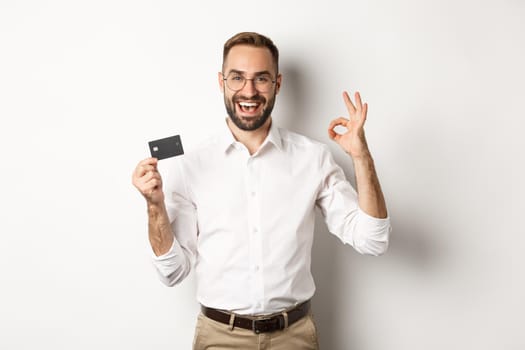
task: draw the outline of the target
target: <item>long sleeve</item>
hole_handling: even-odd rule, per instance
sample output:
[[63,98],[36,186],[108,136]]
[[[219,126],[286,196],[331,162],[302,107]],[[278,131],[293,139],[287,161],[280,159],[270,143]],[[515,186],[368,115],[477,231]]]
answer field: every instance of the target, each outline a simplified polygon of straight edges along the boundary
[[190,272],[192,267],[195,263],[197,247],[197,237],[198,233],[195,207],[189,198],[189,192],[185,183],[183,168],[183,159],[178,159],[171,163],[167,171],[163,180],[166,206],[168,215],[174,236],[174,241],[170,250],[166,253],[160,256],[156,256],[152,253],[152,261],[159,275],[160,280],[165,284],[169,286],[173,286],[182,281]]
[[344,243],[352,245],[356,251],[362,254],[377,255],[383,254],[388,248],[389,235],[391,230],[390,219],[388,218],[381,219],[370,216],[359,208],[357,193],[345,177],[341,168],[336,164],[327,148],[321,153],[320,164],[320,173],[322,185],[316,203],[323,215],[329,231],[335,235]]

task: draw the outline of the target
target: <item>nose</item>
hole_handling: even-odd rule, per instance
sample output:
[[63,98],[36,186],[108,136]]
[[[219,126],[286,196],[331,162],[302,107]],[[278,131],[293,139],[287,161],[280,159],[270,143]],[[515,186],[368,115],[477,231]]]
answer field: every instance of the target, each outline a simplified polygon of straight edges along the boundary
[[257,95],[258,93],[257,89],[255,87],[254,79],[247,79],[246,78],[244,87],[240,90],[244,93],[243,94],[249,97]]

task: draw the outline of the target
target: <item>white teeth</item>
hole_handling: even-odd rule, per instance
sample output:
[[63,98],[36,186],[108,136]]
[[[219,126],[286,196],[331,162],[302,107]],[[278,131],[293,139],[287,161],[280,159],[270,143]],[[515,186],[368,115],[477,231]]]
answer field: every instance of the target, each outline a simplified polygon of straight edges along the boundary
[[244,107],[253,107],[257,106],[257,103],[241,102],[238,104]]

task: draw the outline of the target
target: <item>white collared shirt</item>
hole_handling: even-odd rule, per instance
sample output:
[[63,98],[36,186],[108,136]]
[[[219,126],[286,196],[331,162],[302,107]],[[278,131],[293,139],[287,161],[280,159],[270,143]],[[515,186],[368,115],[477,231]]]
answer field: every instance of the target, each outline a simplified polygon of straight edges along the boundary
[[357,194],[345,177],[343,171],[334,161],[327,146],[303,136],[275,127],[272,123],[268,136],[257,152],[250,156],[246,147],[235,140],[227,126],[223,131],[192,151],[174,161],[168,174],[162,174],[168,214],[176,238],[169,252],[153,259],[162,281],[171,286],[183,280],[194,266],[197,280],[197,300],[205,306],[232,311],[241,314],[264,314],[277,312],[311,298],[316,290],[310,268],[316,206],[321,210],[329,231],[361,253],[379,255],[386,251],[390,230],[390,220],[371,217],[358,207]]

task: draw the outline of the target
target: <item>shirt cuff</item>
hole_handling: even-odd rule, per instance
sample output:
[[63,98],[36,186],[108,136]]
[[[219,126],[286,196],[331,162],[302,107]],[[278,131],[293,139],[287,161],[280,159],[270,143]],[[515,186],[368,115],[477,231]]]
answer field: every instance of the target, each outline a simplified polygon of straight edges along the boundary
[[359,207],[358,207],[360,219],[369,224],[372,226],[378,227],[382,227],[389,226],[390,224],[390,217],[388,216],[385,218],[380,218],[374,217],[368,214],[363,210]]
[[152,261],[159,273],[162,277],[167,278],[180,269],[181,265],[184,260],[184,254],[182,248],[175,238],[169,251],[164,254],[157,256],[152,252]]
[[390,218],[377,218],[368,214],[359,208],[358,217],[359,217],[356,229],[357,236],[354,236],[353,243],[354,248],[359,252],[363,254],[378,255],[385,253],[388,247],[389,237],[391,231]]

